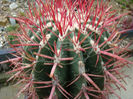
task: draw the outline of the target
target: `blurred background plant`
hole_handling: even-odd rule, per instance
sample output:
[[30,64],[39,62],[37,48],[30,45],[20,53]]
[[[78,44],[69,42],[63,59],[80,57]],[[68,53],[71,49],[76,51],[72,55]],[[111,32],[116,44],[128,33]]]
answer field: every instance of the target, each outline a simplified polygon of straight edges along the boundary
[[6,29],[7,33],[8,31],[7,36],[7,40],[12,44],[18,43],[14,41],[16,40],[14,39],[16,39],[18,38],[14,35],[10,35],[15,32],[19,32],[20,30],[19,29],[19,25],[17,24],[15,25],[9,25]]
[[123,38],[125,39],[129,42],[133,42],[132,39],[133,41],[132,36],[133,38],[133,0],[112,0],[112,3],[113,1],[115,5],[116,3],[117,7],[116,6],[115,10],[116,8],[120,10],[119,11],[118,13],[124,13],[122,12],[129,13],[125,16],[124,16],[120,22],[120,26],[119,26],[121,30],[126,30],[124,29],[130,30],[121,35],[121,37],[125,37]]
[[[118,4],[119,5],[121,6],[121,10],[126,9],[131,10],[129,11],[133,11],[133,6],[132,8],[133,0],[115,0]],[[133,14],[132,12],[131,14]]]

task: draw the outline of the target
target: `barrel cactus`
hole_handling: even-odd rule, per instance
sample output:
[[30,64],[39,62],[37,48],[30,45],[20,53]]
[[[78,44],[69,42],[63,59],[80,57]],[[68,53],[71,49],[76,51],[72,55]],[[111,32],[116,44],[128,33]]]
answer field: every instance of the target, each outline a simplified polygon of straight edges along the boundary
[[98,1],[92,0],[46,0],[44,4],[42,0],[35,0],[37,1],[29,5],[29,9],[26,13],[26,17],[19,17],[15,18],[18,22],[22,31],[14,34],[16,43],[12,44],[11,45],[17,53],[13,54],[16,58],[10,60],[14,65],[12,72],[16,72],[9,80],[16,78],[20,81],[17,83],[23,83],[24,85],[17,95],[19,96],[23,92],[28,98],[26,99],[66,99],[95,99],[100,98],[102,99],[107,98],[108,93],[116,95],[119,99],[120,98],[114,91],[115,88],[119,88],[121,87],[125,90],[126,88],[122,85],[123,75],[121,75],[120,70],[125,66],[132,63],[124,58],[127,58],[126,53],[122,53],[127,49],[128,45],[124,48],[122,48],[117,44],[119,40],[119,34],[125,31],[121,31],[117,28],[120,18],[126,14],[120,15],[116,15],[115,11],[111,10],[111,6],[109,6],[108,2],[103,2],[103,0]]

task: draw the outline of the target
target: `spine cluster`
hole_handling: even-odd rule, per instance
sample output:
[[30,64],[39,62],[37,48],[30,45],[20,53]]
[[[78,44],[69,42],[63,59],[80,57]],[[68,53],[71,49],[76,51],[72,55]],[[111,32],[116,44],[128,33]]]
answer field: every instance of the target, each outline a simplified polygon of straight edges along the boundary
[[19,42],[11,45],[17,52],[15,56],[17,57],[13,60],[14,61],[10,60],[15,66],[11,72],[16,72],[9,80],[15,77],[15,78],[22,79],[17,83],[25,83],[25,85],[20,91],[17,95],[19,96],[20,93],[25,92],[27,93],[28,99],[42,99],[46,98],[51,99],[66,99],[64,98],[71,99],[91,99],[89,98],[95,99],[99,98],[104,99],[108,93],[112,93],[120,98],[114,91],[115,86],[118,88],[122,87],[124,89],[126,88],[121,84],[121,80],[123,80],[123,76],[121,75],[120,71],[124,66],[133,63],[125,59],[128,57],[121,53],[127,48],[120,48],[117,44],[119,38],[118,35],[121,32],[117,30],[117,20],[125,14],[116,16],[115,11],[111,10],[111,6],[108,6],[108,3],[103,3],[103,0],[95,2],[95,0],[85,0],[82,3],[81,0],[76,0],[75,2],[70,0],[51,0],[44,3],[40,0],[36,0],[37,3],[29,4],[29,10],[26,17],[15,18],[19,23],[22,31],[16,34],[17,38],[16,41]]

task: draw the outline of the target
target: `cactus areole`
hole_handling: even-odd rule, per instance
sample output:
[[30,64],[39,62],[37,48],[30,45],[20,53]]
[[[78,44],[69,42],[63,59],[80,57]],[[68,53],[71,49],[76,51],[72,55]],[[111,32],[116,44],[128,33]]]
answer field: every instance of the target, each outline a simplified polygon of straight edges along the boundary
[[[17,43],[11,45],[17,52],[15,56],[17,57],[12,61],[15,66],[11,72],[16,72],[9,80],[14,77],[20,80],[18,83],[24,83],[23,87],[17,95],[24,92],[28,98],[26,99],[100,99],[98,98],[105,99],[109,93],[113,94],[120,98],[114,91],[115,86],[118,88],[122,87],[124,89],[126,88],[121,84],[122,76],[119,70],[123,67],[133,62],[125,60],[125,55],[121,54],[124,49],[125,48],[121,49],[117,44],[119,31],[117,30],[118,20],[125,14],[117,16],[114,10],[111,10],[111,6],[108,6],[108,2],[104,2],[102,0],[95,2],[95,0],[60,0],[46,0],[44,4],[41,0],[36,0],[36,3],[29,4],[29,9],[26,13],[26,17],[19,17],[15,18],[19,23],[22,31],[18,33],[15,33]],[[20,46],[17,48],[15,47]]]

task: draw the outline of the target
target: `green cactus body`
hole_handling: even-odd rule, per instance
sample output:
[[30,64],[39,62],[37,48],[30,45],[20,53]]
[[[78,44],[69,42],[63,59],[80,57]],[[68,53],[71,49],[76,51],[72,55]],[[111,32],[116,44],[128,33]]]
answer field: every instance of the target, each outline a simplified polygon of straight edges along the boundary
[[[60,6],[57,6],[57,1],[49,3],[47,1],[47,5],[43,4],[41,0],[37,0],[37,4],[40,6],[37,14],[37,9],[33,9],[33,14],[30,8],[29,17],[22,20],[18,18],[15,19],[27,25],[28,30],[27,34],[23,33],[22,36],[26,36],[30,39],[25,38],[24,40],[20,37],[21,44],[17,44],[23,48],[22,56],[23,58],[21,62],[23,68],[23,64],[29,64],[30,66],[20,70],[25,72],[25,74],[31,79],[28,79],[30,86],[31,87],[27,88],[29,95],[31,90],[35,89],[35,93],[30,93],[32,94],[28,96],[32,99],[35,98],[35,94],[36,92],[39,99],[43,99],[47,98],[52,99],[56,99],[57,96],[60,99],[76,99],[103,98],[105,94],[106,94],[104,90],[107,90],[104,85],[109,86],[108,79],[112,79],[116,82],[122,87],[124,88],[119,81],[117,81],[115,77],[110,73],[110,69],[113,72],[115,65],[114,65],[116,61],[122,61],[129,62],[121,58],[117,55],[114,55],[114,51],[111,49],[115,49],[111,45],[115,39],[116,35],[114,35],[114,31],[112,34],[107,31],[106,27],[108,27],[107,23],[110,24],[120,17],[113,18],[108,17],[109,12],[106,6],[101,2],[100,5],[97,3],[96,10],[94,10],[92,5],[94,0],[88,1],[89,5],[85,2],[81,3],[80,0],[74,3],[68,2],[67,0],[63,2],[58,3]],[[76,5],[80,5],[76,12],[75,9]],[[93,14],[91,10],[95,12]],[[35,5],[32,6],[35,7]],[[25,44],[25,46],[22,45]]]
[[[65,39],[61,40],[53,34],[51,32],[47,33],[48,38],[47,42],[43,45],[34,49],[35,46],[24,47],[27,53],[28,51],[26,50],[34,48],[32,49],[34,50],[30,50],[29,54],[33,56],[35,59],[35,69],[33,70],[34,80],[37,81],[47,81],[51,80],[55,85],[55,82],[61,83],[59,84],[64,87],[67,91],[71,90],[70,93],[74,96],[76,96],[82,89],[82,87],[89,86],[95,87],[95,86],[90,83],[89,84],[87,80],[83,75],[84,73],[88,73],[96,75],[100,75],[103,76],[103,67],[101,62],[104,60],[102,58],[99,54],[99,58],[97,63],[97,53],[94,48],[93,49],[94,39],[93,35],[94,37],[95,32],[92,32],[92,34],[86,38],[84,42],[81,44],[79,44],[87,35],[91,31],[84,31],[88,33],[86,34],[81,33],[80,36],[79,40],[76,42],[77,36],[80,32],[78,28],[75,28],[73,32],[67,37]],[[96,87],[96,89],[101,90],[104,88],[104,78],[102,77],[90,77],[90,79],[94,81],[97,86]],[[48,56],[57,58],[57,56],[51,51],[50,46],[53,50],[56,49],[58,54],[59,52],[60,54],[59,58],[67,58],[71,57],[74,59],[70,60],[60,61],[58,59],[53,60],[46,58],[42,57],[43,54]],[[50,93],[51,88],[41,88],[43,89],[38,89],[36,90],[39,96],[42,98]],[[51,78],[47,75],[51,73],[50,72],[52,68],[52,67],[47,65],[46,63],[51,63],[55,64],[57,63],[63,66],[62,67],[62,68],[58,66],[56,68],[53,76],[56,78]],[[58,90],[53,93],[59,97],[59,99],[65,98],[64,97]],[[66,87],[68,83],[72,82],[73,80],[77,78],[78,77],[80,78],[76,81],[70,86],[68,88]],[[92,47],[84,51],[80,51],[80,47],[81,48],[85,47],[83,46],[86,45],[86,47]],[[105,41],[104,38],[105,36],[103,35],[100,40],[101,44],[102,43]],[[34,37],[33,41],[41,42],[35,37]],[[59,31],[57,30],[54,32],[58,35],[59,35]],[[43,32],[44,33],[46,33],[47,29],[46,27]],[[70,49],[74,51],[66,51],[66,49]],[[44,86],[40,84],[38,84],[40,85],[36,84],[35,86]],[[34,55],[32,54],[36,52],[36,53],[40,55]],[[99,36],[98,34],[97,34],[96,35],[97,40]],[[56,43],[56,47],[52,45]],[[50,27],[51,30],[52,32],[52,27]],[[41,33],[39,34],[38,32],[38,35],[41,35]],[[71,32],[71,30],[68,31]],[[72,39],[73,41],[73,42],[71,41]],[[47,25],[49,22],[46,24]],[[32,38],[33,34],[31,37]],[[73,45],[76,44],[78,45]],[[48,45],[47,43],[48,41]]]

